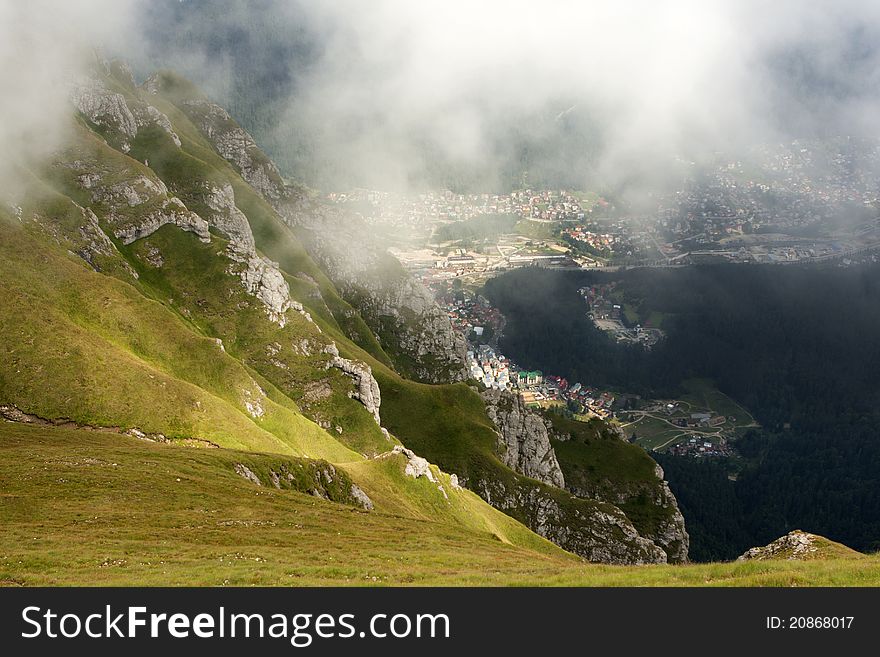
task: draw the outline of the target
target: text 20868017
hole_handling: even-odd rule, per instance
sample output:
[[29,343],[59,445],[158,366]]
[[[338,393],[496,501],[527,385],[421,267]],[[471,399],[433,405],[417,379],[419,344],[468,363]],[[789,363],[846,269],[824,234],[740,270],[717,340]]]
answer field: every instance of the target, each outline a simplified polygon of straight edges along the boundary
[[854,621],[854,616],[791,616],[786,618],[775,616],[768,616],[766,619],[766,629],[773,629],[850,629]]

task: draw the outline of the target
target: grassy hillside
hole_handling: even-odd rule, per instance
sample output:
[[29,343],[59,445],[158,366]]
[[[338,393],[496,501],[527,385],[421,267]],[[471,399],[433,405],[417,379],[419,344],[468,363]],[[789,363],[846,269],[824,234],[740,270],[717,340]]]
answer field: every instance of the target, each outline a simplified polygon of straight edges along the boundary
[[[361,458],[300,415],[290,400],[277,402],[260,394],[260,388],[245,368],[218,347],[215,341],[196,333],[174,313],[141,295],[134,287],[90,270],[82,262],[32,237],[24,229],[7,222],[0,225],[0,390],[3,402],[44,418],[68,418],[82,424],[133,428],[174,437],[206,439],[222,446],[317,457],[343,461]],[[263,416],[252,417],[244,405],[249,399],[262,405]]]
[[[53,438],[57,454],[69,454],[83,447],[97,460],[118,462],[128,450],[154,449],[169,460],[197,453],[200,460],[227,453],[223,450],[178,450],[173,447],[155,447],[119,434],[133,427],[151,434],[160,433],[184,445],[193,438],[249,452],[234,457],[259,474],[262,460],[279,458],[265,454],[326,458],[341,464],[373,500],[378,511],[421,521],[436,520],[492,536],[494,540],[568,558],[573,558],[464,489],[453,488],[448,476],[433,468],[444,490],[423,478],[418,480],[403,475],[404,458],[396,455],[367,462],[301,415],[288,397],[261,380],[268,396],[261,401],[266,414],[254,419],[231,393],[236,385],[254,386],[250,372],[211,339],[195,334],[183,319],[165,307],[140,295],[132,286],[89,270],[83,263],[40,242],[23,229],[8,223],[0,225],[0,278],[3,294],[0,309],[0,342],[4,351],[0,372],[3,402],[43,418],[62,418],[81,425],[112,428],[113,433],[1,424],[2,431],[18,437],[21,450],[37,449],[25,439]],[[135,460],[133,469],[119,470],[120,479],[143,476],[137,469],[144,464]],[[17,497],[5,484],[19,475],[2,476],[4,496]],[[134,508],[132,499],[118,500],[120,512]],[[0,460],[8,467],[16,457],[7,451]],[[237,494],[234,488],[225,491],[231,498]],[[65,279],[64,287],[52,284]]]
[[880,561],[876,556],[803,562],[782,560],[683,566],[615,567],[585,564],[539,539],[533,546],[514,547],[487,531],[441,519],[396,512],[368,511],[294,491],[257,486],[234,472],[240,462],[259,473],[283,463],[295,468],[297,459],[217,449],[211,450],[152,444],[126,437],[96,432],[0,423],[0,479],[3,483],[0,511],[0,582],[7,585],[73,584],[106,585],[671,585],[880,585]]

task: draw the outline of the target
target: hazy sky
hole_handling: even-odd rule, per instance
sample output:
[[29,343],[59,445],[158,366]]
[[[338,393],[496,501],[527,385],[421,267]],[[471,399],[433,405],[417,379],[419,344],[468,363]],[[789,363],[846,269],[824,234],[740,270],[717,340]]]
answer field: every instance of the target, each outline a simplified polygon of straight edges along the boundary
[[[452,157],[473,161],[493,155],[510,156],[497,141],[505,124],[519,122],[523,131],[547,130],[534,116],[567,118],[569,112],[598,127],[600,146],[595,168],[606,177],[626,176],[626,169],[673,155],[699,159],[716,150],[731,150],[745,144],[826,129],[833,131],[876,131],[878,120],[878,57],[873,49],[880,25],[880,2],[707,0],[605,2],[500,0],[484,2],[379,0],[312,3],[308,14],[325,50],[290,106],[290,113],[345,136],[334,148],[369,167],[371,161],[392,172],[409,166],[413,135],[425,135]],[[348,124],[364,130],[355,134],[336,128]]]
[[880,61],[874,44],[880,42],[880,3],[854,0],[781,1],[711,0],[589,2],[566,0],[369,0],[335,0],[331,2],[152,0],[61,2],[0,0],[0,48],[4,89],[20,89],[21,94],[4,93],[1,143],[6,151],[24,138],[48,144],[63,109],[63,84],[90,44],[101,45],[134,61],[138,68],[160,65],[180,68],[242,116],[277,155],[286,149],[329,170],[339,169],[347,182],[389,186],[416,181],[437,161],[486,170],[511,168],[527,149],[530,165],[558,164],[584,179],[584,186],[660,171],[673,157],[701,160],[720,150],[734,152],[748,144],[822,133],[878,133],[880,112]]
[[91,57],[92,47],[97,44],[116,46],[130,29],[129,21],[135,16],[134,5],[126,7],[124,12],[114,0],[79,0],[72,2],[45,0],[0,0],[0,104],[0,189],[21,183],[14,171],[36,160],[58,145],[72,113],[72,107],[68,101],[70,82],[82,73]]

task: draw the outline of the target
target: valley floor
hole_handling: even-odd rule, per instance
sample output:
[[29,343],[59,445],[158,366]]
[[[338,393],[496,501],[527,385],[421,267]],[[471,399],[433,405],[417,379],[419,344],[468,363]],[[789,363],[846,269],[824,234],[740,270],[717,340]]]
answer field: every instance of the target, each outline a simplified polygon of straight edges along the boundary
[[204,585],[217,586],[290,585],[669,586],[737,585],[750,586],[817,586],[880,585],[880,557],[847,554],[814,561],[763,561],[675,566],[617,567],[589,564],[560,550],[535,551],[506,544],[495,535],[414,516],[361,510],[294,491],[259,487],[235,473],[234,465],[247,455],[233,450],[195,448],[151,443],[125,436],[84,430],[0,422],[0,585]]

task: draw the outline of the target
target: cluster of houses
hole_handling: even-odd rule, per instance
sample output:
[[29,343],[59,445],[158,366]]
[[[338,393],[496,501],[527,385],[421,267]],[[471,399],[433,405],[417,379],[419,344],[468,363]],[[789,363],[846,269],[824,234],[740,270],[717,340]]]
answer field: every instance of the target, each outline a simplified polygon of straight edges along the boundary
[[708,441],[701,437],[695,436],[685,441],[669,446],[666,452],[677,456],[686,456],[696,458],[708,458],[712,457],[725,458],[732,455],[732,448],[723,437],[717,442]]
[[504,356],[496,353],[490,345],[482,344],[467,352],[468,366],[472,377],[484,384],[487,388],[512,389],[517,389],[534,401],[550,398],[542,372],[538,371],[519,370]]
[[[505,194],[459,194],[448,191],[432,191],[410,196],[373,190],[357,189],[343,193],[333,192],[325,196],[328,201],[355,209],[368,223],[402,227],[413,227],[426,223],[468,220],[479,216],[505,214],[538,221],[583,220],[589,210],[579,198],[564,190],[518,190]],[[601,207],[607,206],[607,202],[601,198],[597,204]]]
[[[476,344],[467,353],[467,365],[471,378],[480,382],[488,388],[493,388],[517,391],[528,406],[538,406],[551,402],[563,402],[576,412],[606,419],[612,416],[612,408],[615,398],[611,393],[597,391],[578,383],[570,384],[565,378],[551,375],[545,376],[541,371],[521,369],[489,344]],[[438,300],[447,313],[455,330],[467,337],[472,344],[485,336],[488,328],[497,334],[503,324],[503,315],[484,298],[463,290],[443,293]]]
[[481,338],[487,329],[494,334],[499,330],[503,322],[503,317],[500,311],[491,305],[484,297],[461,290],[457,294],[448,292],[438,298],[438,302],[447,314],[455,330],[468,338],[472,333]]
[[619,343],[639,345],[649,350],[664,337],[663,331],[657,328],[639,325],[627,326],[624,322],[622,306],[609,298],[610,293],[614,290],[616,283],[612,283],[595,285],[579,289],[579,293],[586,302],[589,309],[588,317],[597,328],[608,333]]
[[661,201],[660,216],[667,218],[670,238],[701,234],[706,241],[753,231],[760,226],[773,226],[775,231],[782,232],[787,228],[801,227],[834,218],[843,208],[859,206],[874,207],[879,193],[876,177],[868,173],[877,166],[879,151],[876,142],[866,143],[848,138],[836,145],[837,153],[824,141],[801,140],[759,148],[753,155],[751,162],[733,161],[722,163],[699,183],[683,188]]
[[471,377],[479,381],[488,388],[496,388],[506,390],[519,381],[517,374],[512,375],[515,379],[511,379],[510,362],[506,357],[499,355],[489,345],[483,344],[473,350],[468,351],[467,360],[470,371]]
[[[580,200],[571,194],[565,191],[556,192],[547,190],[533,194],[530,190],[525,190],[524,194],[528,199],[528,211],[520,215],[531,220],[548,222],[570,220],[583,220],[586,216],[586,212]],[[605,201],[600,199],[599,206],[608,205]]]
[[608,233],[596,233],[588,230],[586,226],[581,225],[577,225],[563,230],[563,235],[568,237],[577,242],[583,243],[600,252],[612,252],[621,240],[621,236]]
[[612,416],[612,407],[616,398],[610,393],[596,391],[577,383],[570,385],[565,378],[556,376],[544,376],[541,371],[520,370],[505,357],[496,353],[490,345],[483,344],[468,352],[467,356],[471,377],[489,388],[517,390],[527,406],[540,406],[547,402],[563,401],[576,412],[606,419]]
[[551,385],[550,393],[553,399],[560,399],[568,404],[577,414],[585,414],[606,419],[613,415],[612,408],[616,398],[612,393],[605,391],[600,391],[584,386],[578,382],[570,385],[566,379],[559,377],[548,377],[548,381]]

